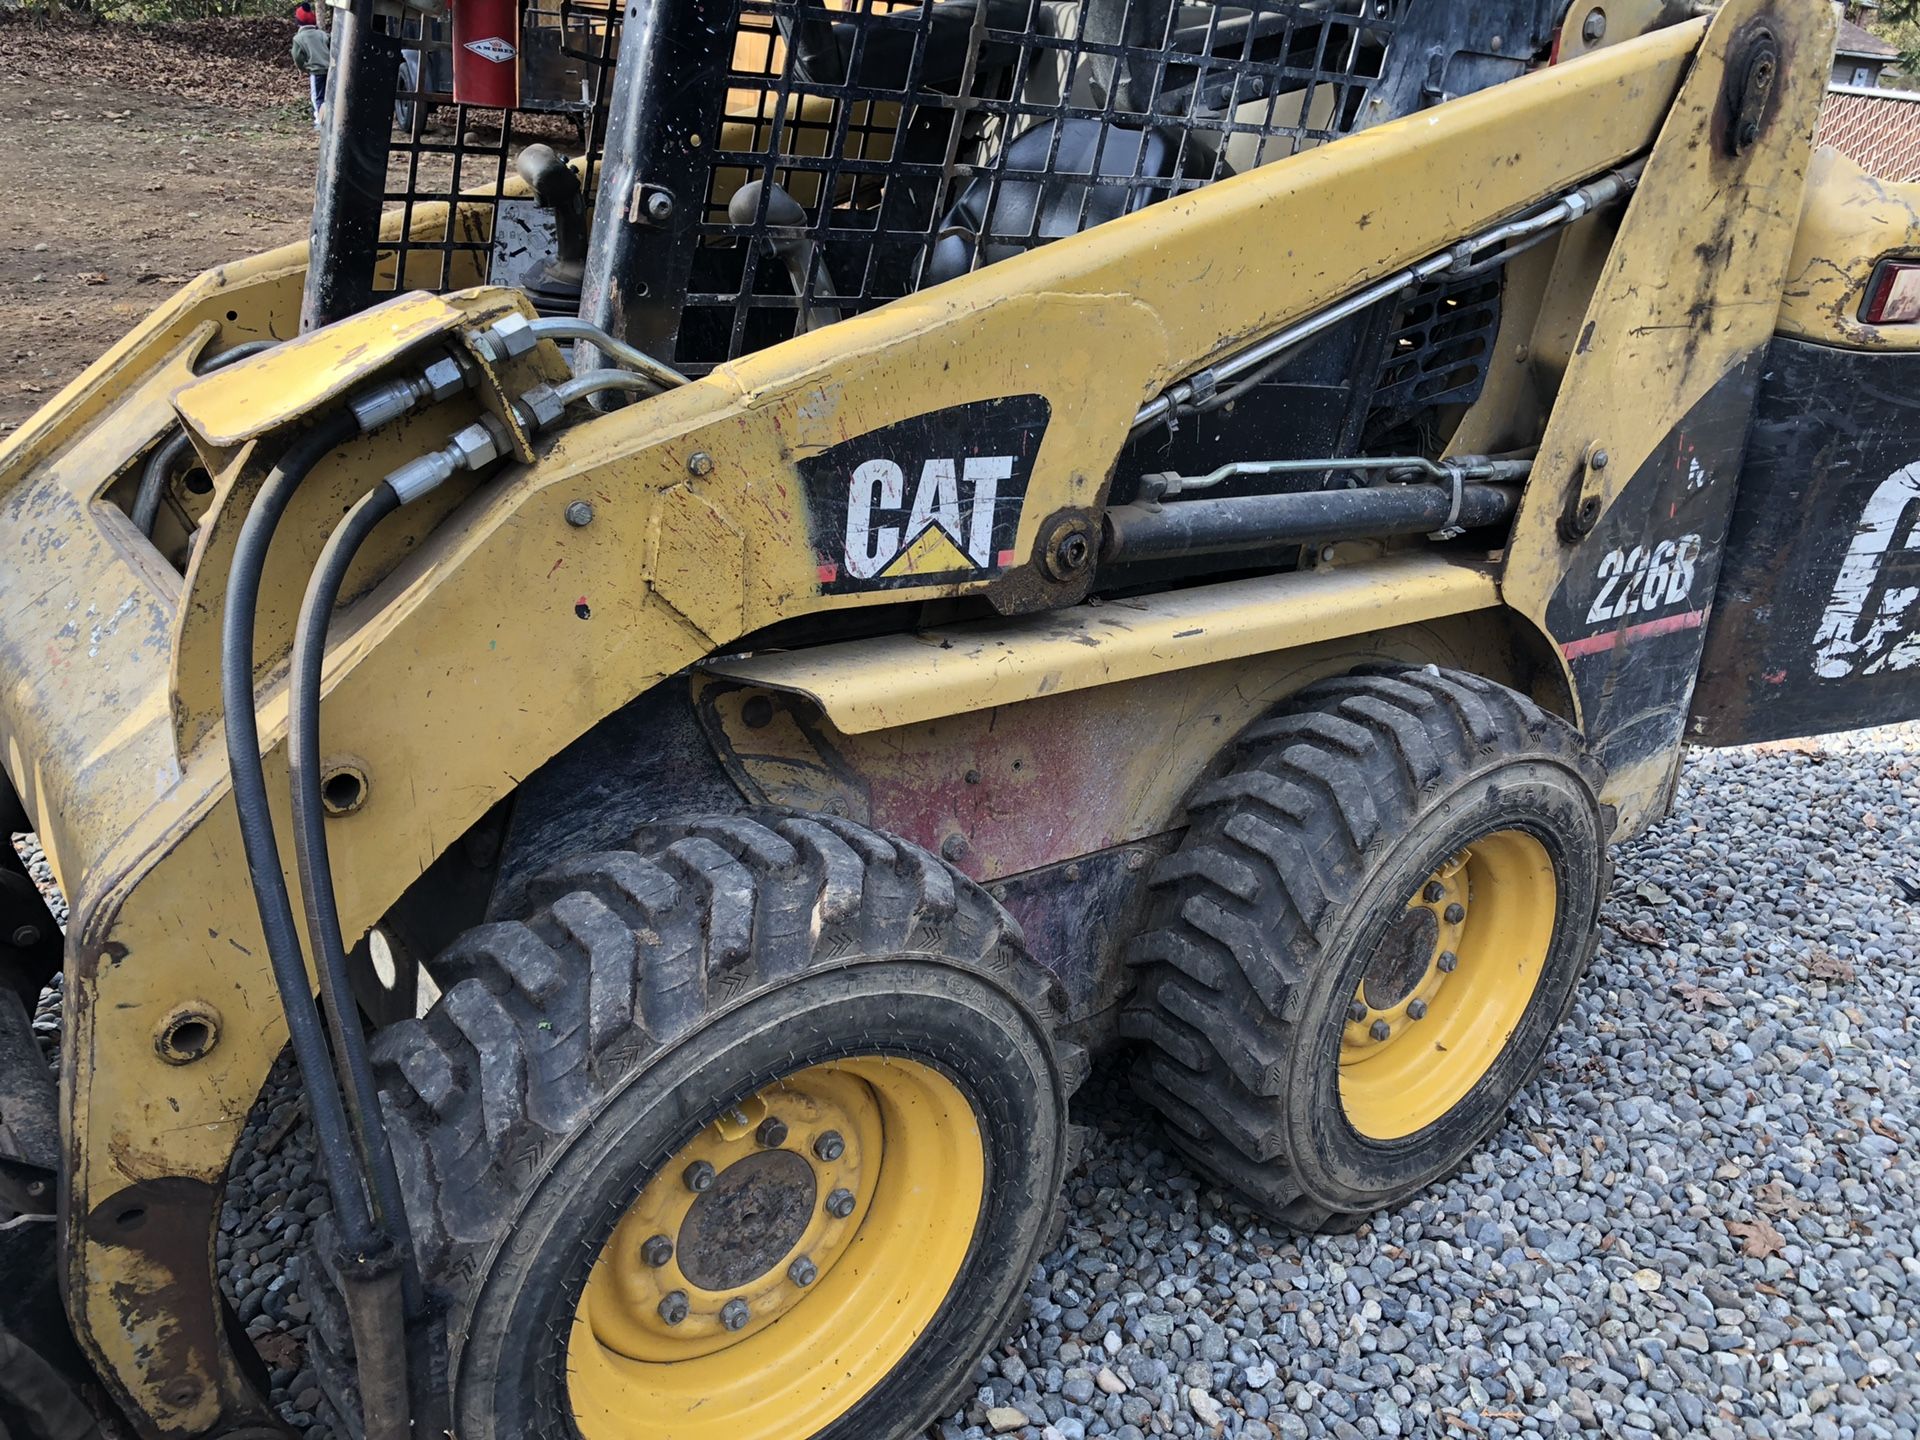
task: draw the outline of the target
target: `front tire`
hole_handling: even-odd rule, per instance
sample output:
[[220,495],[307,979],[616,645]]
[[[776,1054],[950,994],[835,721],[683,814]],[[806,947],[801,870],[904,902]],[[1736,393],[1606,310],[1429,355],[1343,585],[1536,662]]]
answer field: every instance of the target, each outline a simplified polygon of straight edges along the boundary
[[[1009,921],[978,887],[915,847],[837,819],[761,813],[645,832],[630,849],[579,857],[546,875],[527,920],[481,927],[459,940],[437,969],[457,978],[426,1018],[384,1031],[375,1052],[424,1280],[447,1314],[454,1432],[471,1440],[548,1436],[598,1440],[848,1440],[917,1434],[954,1404],[979,1356],[1007,1329],[1047,1237],[1067,1159],[1066,1102],[1085,1062],[1053,1041],[1054,982],[1024,954]],[[350,1375],[350,1346],[335,1307],[320,1305],[314,1327],[341,1383]]]
[[1516,1093],[1536,1072],[1585,972],[1605,885],[1605,821],[1576,732],[1520,695],[1479,676],[1396,667],[1318,683],[1241,737],[1224,773],[1194,794],[1184,843],[1157,871],[1155,912],[1130,955],[1141,981],[1124,1026],[1145,1044],[1135,1085],[1167,1122],[1173,1138],[1200,1166],[1280,1222],[1300,1230],[1344,1230],[1452,1173],[1503,1120]]

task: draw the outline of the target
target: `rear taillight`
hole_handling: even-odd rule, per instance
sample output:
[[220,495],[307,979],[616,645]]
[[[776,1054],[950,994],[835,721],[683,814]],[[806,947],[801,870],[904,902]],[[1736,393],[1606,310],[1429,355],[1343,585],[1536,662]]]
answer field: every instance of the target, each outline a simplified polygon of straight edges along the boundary
[[1862,322],[1874,325],[1906,324],[1920,321],[1920,261],[1884,261],[1876,269],[1867,289],[1867,298],[1861,312]]

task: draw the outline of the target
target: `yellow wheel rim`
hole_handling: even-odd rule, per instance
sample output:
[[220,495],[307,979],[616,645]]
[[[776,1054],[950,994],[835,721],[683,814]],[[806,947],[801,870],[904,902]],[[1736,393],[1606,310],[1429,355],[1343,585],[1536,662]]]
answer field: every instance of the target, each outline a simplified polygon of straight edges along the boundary
[[966,1262],[985,1194],[984,1146],[972,1107],[950,1080],[915,1061],[874,1057],[839,1061],[796,1072],[712,1121],[665,1165],[620,1220],[598,1256],[574,1316],[568,1352],[568,1390],[577,1426],[586,1440],[797,1440],[829,1426],[875,1388],[905,1356],[939,1311]]
[[1519,830],[1503,830],[1479,838],[1425,879],[1384,937],[1350,1002],[1339,1051],[1339,1091],[1348,1121],[1361,1136],[1380,1141],[1402,1139],[1438,1121],[1468,1094],[1502,1053],[1528,1009],[1544,967],[1557,918],[1558,890],[1552,863],[1540,840]]

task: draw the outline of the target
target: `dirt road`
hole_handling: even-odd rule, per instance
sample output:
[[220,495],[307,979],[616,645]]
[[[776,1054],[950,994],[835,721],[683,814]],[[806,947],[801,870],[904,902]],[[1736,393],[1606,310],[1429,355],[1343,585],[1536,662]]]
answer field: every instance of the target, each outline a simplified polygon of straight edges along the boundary
[[82,57],[69,66],[50,61],[46,44],[7,44],[23,32],[0,26],[0,151],[11,159],[0,237],[0,356],[0,433],[17,426],[181,283],[204,268],[305,236],[317,146],[305,108],[303,76],[266,69],[224,103],[139,92],[118,76],[92,73]]

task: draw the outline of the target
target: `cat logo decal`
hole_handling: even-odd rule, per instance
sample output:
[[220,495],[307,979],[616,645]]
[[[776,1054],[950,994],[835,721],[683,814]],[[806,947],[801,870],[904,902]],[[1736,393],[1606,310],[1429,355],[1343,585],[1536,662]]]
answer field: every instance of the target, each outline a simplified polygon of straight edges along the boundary
[[910,418],[842,443],[798,464],[807,492],[818,579],[823,593],[837,593],[967,581],[988,577],[1014,564],[1014,545],[1029,480],[1050,413],[1045,397],[1029,394],[959,405]]

